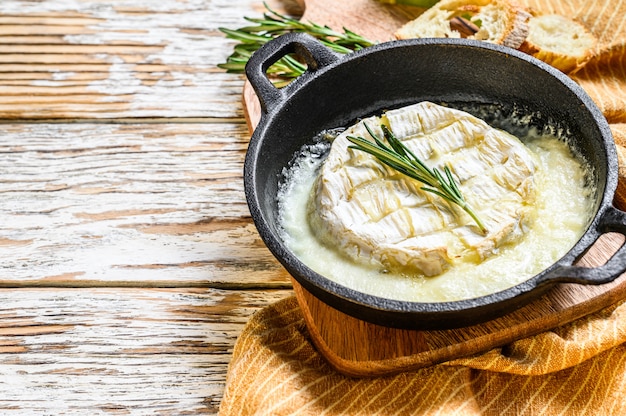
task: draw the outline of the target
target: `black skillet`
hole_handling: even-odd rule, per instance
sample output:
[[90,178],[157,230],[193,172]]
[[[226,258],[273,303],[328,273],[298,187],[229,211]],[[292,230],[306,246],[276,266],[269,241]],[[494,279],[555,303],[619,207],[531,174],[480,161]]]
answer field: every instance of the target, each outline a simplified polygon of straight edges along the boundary
[[[616,150],[607,121],[583,89],[564,74],[544,63],[510,48],[464,39],[418,39],[387,42],[346,55],[337,55],[308,35],[290,33],[270,42],[252,55],[246,68],[247,76],[259,98],[262,112],[260,121],[251,138],[245,161],[244,172],[245,192],[252,217],[262,239],[272,253],[302,286],[326,304],[357,318],[384,326],[415,329],[445,329],[472,325],[504,315],[539,297],[556,283],[602,284],[614,280],[626,270],[626,246],[620,248],[604,266],[588,268],[573,265],[604,232],[616,231],[626,235],[626,214],[612,206],[618,178]],[[593,167],[597,191],[594,215],[584,235],[565,256],[540,273],[509,289],[467,300],[433,303],[398,301],[359,292],[336,283],[315,272],[301,262],[282,242],[278,228],[276,193],[282,170],[300,148],[322,130],[350,124],[362,117],[423,100],[456,105],[495,104],[499,110],[492,121],[513,111],[526,111],[532,115],[530,124],[540,129],[547,125],[559,128],[571,138],[571,144]],[[268,67],[282,57],[294,53],[306,62],[309,70],[281,90],[274,87],[265,73]]]

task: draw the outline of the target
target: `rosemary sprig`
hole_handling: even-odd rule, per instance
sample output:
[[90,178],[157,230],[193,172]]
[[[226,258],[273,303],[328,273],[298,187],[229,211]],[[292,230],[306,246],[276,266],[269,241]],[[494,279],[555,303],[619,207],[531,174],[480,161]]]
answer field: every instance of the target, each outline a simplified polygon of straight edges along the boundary
[[[244,73],[246,64],[252,54],[264,44],[277,37],[290,32],[299,32],[306,33],[315,37],[324,45],[336,52],[346,54],[375,44],[375,42],[367,39],[345,28],[343,32],[338,32],[327,26],[323,26],[312,22],[306,23],[291,18],[274,11],[265,3],[263,4],[267,10],[261,18],[244,17],[244,19],[254,24],[237,29],[219,28],[227,37],[238,41],[234,48],[233,52],[227,59],[225,63],[218,64],[218,67],[232,73]],[[277,79],[275,84],[279,87],[286,84],[304,73],[306,69],[306,65],[300,62],[292,56],[288,55],[279,60],[268,69],[267,74]]]
[[348,147],[372,154],[382,163],[405,175],[417,180],[426,185],[420,189],[437,195],[449,202],[456,204],[469,214],[483,233],[488,232],[486,228],[473,210],[465,200],[448,166],[445,166],[443,175],[437,168],[431,169],[398,139],[393,134],[385,125],[381,125],[384,136],[390,146],[385,145],[366,123],[366,129],[375,142],[372,142],[361,137],[350,136],[346,138],[353,144]]

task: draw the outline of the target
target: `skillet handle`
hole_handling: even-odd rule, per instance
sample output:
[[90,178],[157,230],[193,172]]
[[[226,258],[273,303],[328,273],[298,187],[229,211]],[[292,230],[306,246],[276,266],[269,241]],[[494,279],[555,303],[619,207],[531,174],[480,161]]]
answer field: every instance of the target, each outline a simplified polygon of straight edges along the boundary
[[[331,64],[340,59],[340,55],[336,54],[311,35],[301,33],[287,33],[265,44],[251,55],[245,68],[246,76],[254,89],[259,99],[262,112],[266,114],[279,103],[287,98],[297,88],[299,84],[314,76],[315,72]],[[276,88],[268,78],[266,72],[269,67],[282,58],[292,53],[305,61],[307,65],[307,69],[304,74],[283,88]]]
[[[609,260],[604,265],[593,268],[576,266],[572,265],[559,267],[547,275],[543,281],[551,280],[551,281],[586,284],[601,284],[610,282],[614,280],[626,271],[626,244],[623,244]],[[618,232],[626,236],[626,213],[611,206],[604,211],[599,220],[597,225],[598,235],[598,239],[601,234],[611,232]]]

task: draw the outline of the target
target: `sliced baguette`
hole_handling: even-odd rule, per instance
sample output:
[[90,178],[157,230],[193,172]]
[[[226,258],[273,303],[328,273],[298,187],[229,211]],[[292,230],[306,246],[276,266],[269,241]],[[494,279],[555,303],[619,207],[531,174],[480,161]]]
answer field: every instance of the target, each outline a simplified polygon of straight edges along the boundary
[[529,34],[519,49],[549,64],[567,74],[574,73],[587,63],[594,55],[597,39],[585,26],[564,16],[555,14],[532,16],[529,22]]
[[[447,37],[453,38],[464,37],[503,45],[517,49],[525,40],[529,32],[528,23],[531,16],[527,10],[505,0],[441,0],[414,20],[407,23],[396,31],[394,35],[397,39]],[[469,32],[456,24],[460,19],[461,23],[475,24],[475,33]]]

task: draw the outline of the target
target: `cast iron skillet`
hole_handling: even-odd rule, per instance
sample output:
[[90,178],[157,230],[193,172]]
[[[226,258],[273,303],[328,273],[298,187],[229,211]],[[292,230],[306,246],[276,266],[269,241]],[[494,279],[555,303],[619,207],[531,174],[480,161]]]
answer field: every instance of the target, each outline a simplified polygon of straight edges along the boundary
[[[572,264],[604,233],[614,230],[626,235],[626,214],[611,205],[617,183],[617,160],[613,139],[607,122],[593,102],[579,86],[562,73],[527,55],[505,47],[464,39],[418,39],[387,42],[346,55],[337,55],[309,35],[289,34],[268,43],[252,56],[246,68],[247,76],[260,100],[262,115],[249,144],[244,167],[245,192],[252,217],[262,239],[272,253],[301,285],[326,304],[357,318],[384,326],[417,329],[443,329],[473,325],[506,314],[540,296],[556,282],[573,282],[583,284],[600,284],[612,281],[626,270],[626,246],[622,247],[605,265],[597,268],[576,267]],[[450,103],[473,103],[498,104],[503,114],[515,107],[525,109],[532,114],[532,124],[539,127],[549,124],[566,130],[573,139],[572,146],[584,156],[594,168],[597,188],[596,213],[583,236],[565,256],[540,273],[512,288],[474,299],[437,303],[397,301],[362,293],[340,285],[315,272],[300,262],[281,240],[278,228],[276,194],[281,172],[300,148],[323,129],[349,125],[359,118],[423,100]],[[286,87],[279,90],[272,85],[265,72],[278,59],[293,52],[308,63],[308,71]]]

